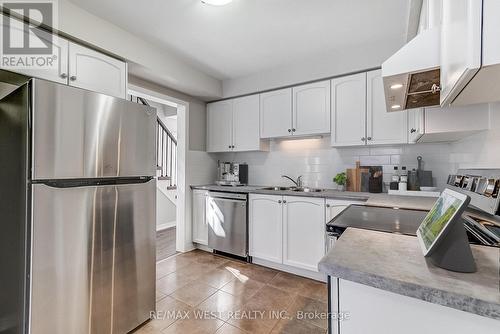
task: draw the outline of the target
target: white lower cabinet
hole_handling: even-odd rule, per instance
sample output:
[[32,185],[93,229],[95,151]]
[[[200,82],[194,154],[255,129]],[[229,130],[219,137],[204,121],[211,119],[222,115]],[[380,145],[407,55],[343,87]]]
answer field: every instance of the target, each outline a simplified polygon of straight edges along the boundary
[[325,200],[316,198],[292,196],[281,196],[250,194],[249,199],[249,252],[252,257],[268,261],[314,272],[318,271],[317,267],[318,263],[325,253],[324,241],[325,231]]
[[249,252],[250,256],[277,263],[282,263],[282,219],[283,215],[282,204],[283,201],[282,196],[262,195],[250,194],[249,199]]
[[192,234],[193,242],[204,245],[208,245],[208,228],[206,216],[206,209],[207,191],[203,190],[193,190],[192,216]]
[[[464,334],[474,333],[489,334],[499,333],[499,321],[467,312],[386,291],[350,281],[338,279],[338,299],[341,313],[346,313],[347,319],[339,321],[332,318],[330,324],[332,329],[339,323],[341,334],[355,334],[364,333],[379,334],[394,333],[417,334],[439,334],[443,333]],[[332,301],[337,296],[332,288]]]
[[284,197],[283,208],[283,264],[312,271],[318,271],[318,263],[325,254],[325,199],[288,196]]

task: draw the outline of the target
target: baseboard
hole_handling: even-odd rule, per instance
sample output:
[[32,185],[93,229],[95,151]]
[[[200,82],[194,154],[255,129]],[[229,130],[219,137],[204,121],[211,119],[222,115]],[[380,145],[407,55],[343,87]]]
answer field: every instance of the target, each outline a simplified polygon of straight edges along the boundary
[[196,243],[193,243],[196,248],[207,252],[213,253],[213,249],[208,247],[208,246]]
[[327,282],[327,276],[324,274],[319,272],[315,272],[282,264],[274,263],[270,261],[260,259],[253,257],[252,259],[252,263],[267,267],[289,273],[304,277],[323,282]]
[[171,221],[173,222],[168,222],[163,224],[157,225],[156,230],[157,232],[160,231],[173,227],[176,227],[176,221]]

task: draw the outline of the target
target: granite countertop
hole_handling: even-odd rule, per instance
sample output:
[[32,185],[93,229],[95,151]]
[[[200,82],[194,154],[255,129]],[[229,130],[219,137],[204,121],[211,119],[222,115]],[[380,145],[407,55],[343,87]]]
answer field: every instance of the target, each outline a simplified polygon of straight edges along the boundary
[[376,194],[363,192],[356,192],[340,191],[332,189],[326,189],[321,192],[296,192],[288,190],[279,191],[275,190],[263,190],[264,186],[240,186],[236,187],[226,186],[211,185],[195,185],[190,187],[193,189],[198,189],[214,191],[261,194],[274,195],[297,196],[347,200],[361,201],[368,205],[373,206],[394,207],[421,210],[430,210],[437,198],[419,197],[414,197],[394,195],[389,195],[385,193]]
[[458,273],[445,270],[432,265],[423,255],[417,237],[351,228],[348,228],[342,235],[327,255],[320,261],[319,266],[320,271],[331,276],[359,283],[395,293],[491,318],[500,320],[500,249],[491,247],[471,245],[478,270],[474,273]]

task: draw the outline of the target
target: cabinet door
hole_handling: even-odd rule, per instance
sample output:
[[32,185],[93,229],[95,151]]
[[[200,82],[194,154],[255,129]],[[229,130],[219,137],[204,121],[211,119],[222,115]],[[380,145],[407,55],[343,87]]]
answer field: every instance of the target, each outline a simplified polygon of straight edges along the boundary
[[407,111],[408,113],[408,143],[415,143],[421,138],[425,131],[424,124],[424,109],[420,108],[421,109],[411,109]]
[[[44,30],[36,28],[29,28],[33,32],[29,34],[25,23],[22,22],[13,18],[9,18],[11,23],[9,26],[10,36],[10,44],[17,46],[24,45],[25,38],[30,40],[30,45],[42,45],[43,43],[52,45],[52,57],[56,57],[54,65],[45,69],[15,68],[4,67],[0,65],[0,67],[9,70],[32,77],[39,78],[64,84],[68,84],[68,40],[56,35],[54,35]],[[6,17],[2,16],[2,23],[4,26],[7,24]],[[37,39],[39,41],[33,41]]]
[[260,94],[260,134],[261,138],[267,138],[282,137],[291,135],[292,127],[292,88],[284,89]]
[[325,199],[302,197],[288,196],[284,197],[283,238],[283,264],[318,272],[317,266],[320,260],[325,254]]
[[392,144],[407,144],[407,129],[408,123],[406,111],[394,112],[387,112],[381,70],[367,72],[367,145]]
[[332,80],[331,86],[332,104],[332,120],[331,129],[332,133],[331,138],[332,142],[332,146],[342,146],[365,145],[366,141],[366,73],[361,73]]
[[249,199],[249,254],[254,257],[278,263],[282,263],[282,220],[283,216],[282,203],[282,196],[258,195],[250,194]]
[[206,218],[206,202],[207,192],[204,190],[193,190],[192,216],[193,238],[193,242],[200,243],[198,244],[208,245],[208,230]]
[[482,30],[482,0],[442,0],[441,48],[441,68],[440,77],[441,87],[440,100],[442,107],[451,104],[456,97],[474,76],[481,66]]
[[233,116],[232,129],[233,139],[232,143],[233,147],[233,151],[256,151],[260,149],[261,140],[260,142],[259,101],[259,95],[252,95],[246,97],[238,98],[233,101]]
[[80,45],[70,42],[69,45],[69,72],[70,78],[69,85],[121,98],[126,98],[127,82],[127,74],[126,63],[117,59],[108,56],[96,51]]
[[232,150],[232,136],[233,100],[228,100],[207,104],[207,152],[226,152]]
[[292,131],[293,135],[305,135],[329,133],[330,131],[330,81],[325,81],[294,87],[293,88],[293,126]]

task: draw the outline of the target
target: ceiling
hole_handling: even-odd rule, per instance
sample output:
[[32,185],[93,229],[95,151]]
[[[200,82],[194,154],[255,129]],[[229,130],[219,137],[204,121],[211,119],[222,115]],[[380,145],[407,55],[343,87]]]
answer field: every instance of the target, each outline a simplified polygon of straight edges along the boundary
[[376,42],[395,41],[403,45],[406,39],[409,6],[410,0],[234,0],[231,4],[221,7],[206,5],[199,0],[150,0],[146,1],[126,0],[69,0],[80,7],[142,38],[160,46],[179,56],[187,63],[216,78],[221,80],[241,77],[321,55],[323,53]]

